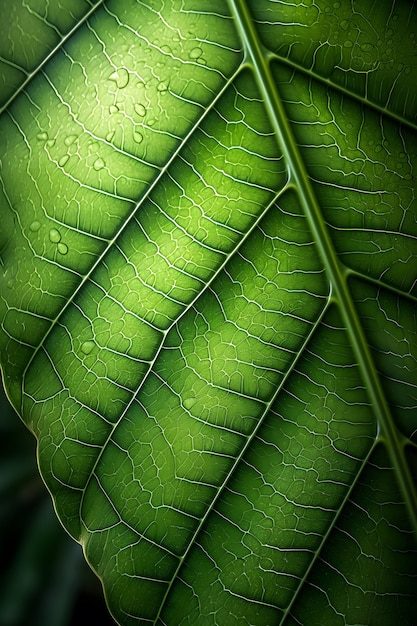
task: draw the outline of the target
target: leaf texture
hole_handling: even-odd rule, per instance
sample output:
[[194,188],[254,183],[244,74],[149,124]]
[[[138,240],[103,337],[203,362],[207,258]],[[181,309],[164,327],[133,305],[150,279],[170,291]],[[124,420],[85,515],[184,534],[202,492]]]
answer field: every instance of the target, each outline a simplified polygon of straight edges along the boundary
[[[120,625],[332,625],[413,623],[416,573],[416,310],[417,234],[416,211],[417,102],[416,5],[410,2],[288,1],[109,0],[104,2],[61,2],[54,16],[48,2],[21,6],[8,15],[12,51],[0,51],[3,84],[1,126],[1,362],[7,393],[38,440],[39,466],[63,525],[83,545],[88,561],[102,580],[110,611]],[[28,26],[35,17],[43,27],[36,38]],[[18,44],[17,33],[25,29],[27,39]]]

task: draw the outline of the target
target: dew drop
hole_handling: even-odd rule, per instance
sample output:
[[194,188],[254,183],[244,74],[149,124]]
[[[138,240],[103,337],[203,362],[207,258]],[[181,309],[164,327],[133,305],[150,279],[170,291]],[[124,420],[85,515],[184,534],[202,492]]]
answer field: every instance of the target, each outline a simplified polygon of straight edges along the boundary
[[373,47],[371,43],[365,43],[361,45],[361,50],[364,52],[368,52],[372,51]]
[[110,114],[115,114],[119,112],[119,108],[115,105],[110,105],[109,110]]
[[77,139],[77,135],[73,134],[67,136],[64,141],[65,145],[68,146],[72,145]]
[[141,104],[140,103],[136,103],[134,106],[134,109],[137,115],[141,117],[143,117],[146,115],[146,111],[145,107]]
[[67,163],[69,159],[69,155],[64,155],[59,161],[59,166],[64,167],[66,163]]
[[[171,47],[168,45],[165,44],[161,46],[161,51],[167,54],[171,54],[172,52]],[[175,40],[175,36],[173,39]]]
[[94,349],[95,345],[93,341],[86,341],[82,344],[81,348],[82,352],[86,355],[90,354],[93,349]]
[[105,163],[103,159],[99,157],[99,158],[96,159],[93,166],[96,171],[98,171],[105,167]]
[[341,28],[345,30],[347,29],[349,25],[349,21],[345,19],[346,20],[342,20],[340,24]]
[[126,87],[129,81],[129,75],[126,69],[122,68],[119,68],[119,69],[115,71],[109,76],[109,80],[110,80],[114,81],[119,89]]
[[160,93],[166,93],[168,90],[168,85],[166,83],[160,82],[157,88]]
[[61,235],[59,231],[56,229],[54,228],[50,230],[49,234],[49,238],[52,243],[59,243],[61,240]]
[[190,51],[189,56],[192,59],[198,59],[202,54],[202,49],[198,47],[195,47]]
[[115,135],[115,131],[110,131],[106,136],[106,141],[111,142],[113,139]]
[[139,132],[135,130],[133,134],[134,141],[139,144],[142,143],[143,139],[143,135]]
[[50,140],[46,141],[46,145],[49,147],[53,147],[55,144],[55,139],[48,139]]
[[68,252],[68,247],[65,243],[61,242],[59,242],[57,246],[57,248],[58,252],[62,255],[66,255]]
[[37,139],[41,141],[46,141],[48,140],[48,136],[46,132],[42,132],[37,134]]
[[41,226],[40,222],[39,221],[35,221],[31,223],[30,227],[29,227],[32,232],[38,232]]
[[346,40],[344,43],[344,47],[347,48],[352,48],[353,46],[353,42],[350,40]]
[[90,141],[88,144],[88,150],[90,154],[93,153],[97,152],[99,148],[99,146],[98,142],[96,142]]
[[195,397],[187,397],[189,398],[185,398],[183,402],[184,408],[187,410],[189,410],[196,404],[197,400]]

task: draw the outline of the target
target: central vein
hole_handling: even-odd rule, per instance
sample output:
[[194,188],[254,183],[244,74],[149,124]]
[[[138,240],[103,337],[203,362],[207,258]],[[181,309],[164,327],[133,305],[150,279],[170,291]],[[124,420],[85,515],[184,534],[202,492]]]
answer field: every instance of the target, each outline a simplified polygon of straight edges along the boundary
[[310,226],[315,241],[324,264],[331,287],[332,297],[338,305],[372,406],[378,423],[380,436],[384,438],[397,479],[409,513],[412,526],[417,534],[417,502],[414,483],[405,456],[402,441],[395,425],[356,309],[347,282],[348,271],[340,262],[335,250],[309,177],[294,137],[270,67],[269,54],[262,46],[245,0],[229,0],[230,5],[242,40],[248,63],[252,66],[266,109],[280,146],[286,159],[290,177],[298,192],[300,202]]

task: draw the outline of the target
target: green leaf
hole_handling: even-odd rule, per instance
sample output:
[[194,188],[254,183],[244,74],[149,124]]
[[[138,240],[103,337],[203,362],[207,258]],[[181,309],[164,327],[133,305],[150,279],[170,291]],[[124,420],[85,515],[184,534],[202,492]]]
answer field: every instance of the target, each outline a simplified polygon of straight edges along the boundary
[[[65,2],[52,17],[48,1],[4,10],[2,81],[7,85],[1,117],[1,365],[9,397],[37,438],[39,466],[63,525],[83,546],[88,561],[101,579],[111,613],[121,625],[283,625],[412,624],[414,619],[417,514],[416,467],[417,88],[416,4],[411,2],[287,1],[110,0],[96,3]],[[17,37],[35,16],[43,24],[38,36]]]

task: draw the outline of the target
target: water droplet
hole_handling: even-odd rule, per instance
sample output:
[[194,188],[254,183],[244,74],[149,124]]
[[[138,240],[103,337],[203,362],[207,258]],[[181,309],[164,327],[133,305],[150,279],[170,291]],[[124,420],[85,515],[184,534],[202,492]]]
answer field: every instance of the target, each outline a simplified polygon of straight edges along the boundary
[[154,126],[157,120],[154,118],[150,119],[148,122],[148,126],[152,127],[153,126]]
[[46,141],[46,145],[49,147],[53,147],[55,144],[55,139],[48,139],[50,140]]
[[373,47],[374,46],[370,43],[365,43],[361,45],[361,50],[364,52],[368,52],[372,51]]
[[139,103],[137,103],[134,105],[134,109],[137,115],[141,117],[143,117],[146,115],[146,111],[145,106]]
[[49,234],[49,238],[52,243],[59,243],[61,240],[61,235],[59,231],[56,229],[54,228],[50,230]]
[[66,163],[67,163],[69,159],[69,155],[64,155],[64,156],[60,158],[59,162],[58,162],[61,167],[64,167]]
[[93,166],[96,171],[100,170],[105,167],[105,163],[103,159],[99,157],[99,158],[96,159]]
[[352,48],[353,46],[353,42],[350,40],[346,40],[344,43],[344,47],[347,48]]
[[161,81],[158,85],[157,90],[162,93],[166,93],[168,89],[168,87],[166,83],[162,82]]
[[184,408],[187,410],[189,410],[196,404],[197,400],[195,397],[187,397],[189,398],[185,398],[183,402]]
[[201,65],[206,66],[207,64],[207,60],[202,57],[201,57],[197,59],[197,63]]
[[62,255],[66,255],[68,252],[68,247],[65,243],[59,242],[57,246],[57,248],[58,252]]
[[125,88],[129,81],[129,75],[126,69],[124,68],[119,68],[119,69],[115,71],[109,76],[109,80],[110,80],[114,81],[119,89]]
[[67,136],[64,141],[65,145],[68,146],[72,145],[77,139],[77,135],[73,134]]
[[37,139],[41,141],[46,141],[48,140],[48,136],[46,132],[42,132],[37,134]]
[[30,227],[29,227],[32,232],[38,232],[41,226],[40,222],[39,221],[35,221],[31,223]]
[[110,131],[106,136],[106,141],[111,142],[113,139],[115,135],[115,131]]
[[341,28],[345,30],[347,29],[349,25],[349,21],[345,19],[346,20],[342,20],[340,23]]
[[110,105],[109,110],[110,114],[115,114],[119,112],[119,108],[115,105]]
[[90,354],[93,349],[94,349],[95,345],[93,341],[86,341],[82,344],[81,348],[82,352],[86,355]]
[[199,47],[195,47],[190,51],[189,56],[192,59],[198,59],[202,54],[202,49]]
[[134,141],[140,144],[143,140],[143,135],[139,132],[135,130],[133,134]]
[[[171,47],[168,45],[165,44],[161,46],[161,51],[165,53],[170,54],[172,53]],[[175,36],[173,39],[175,40]]]

